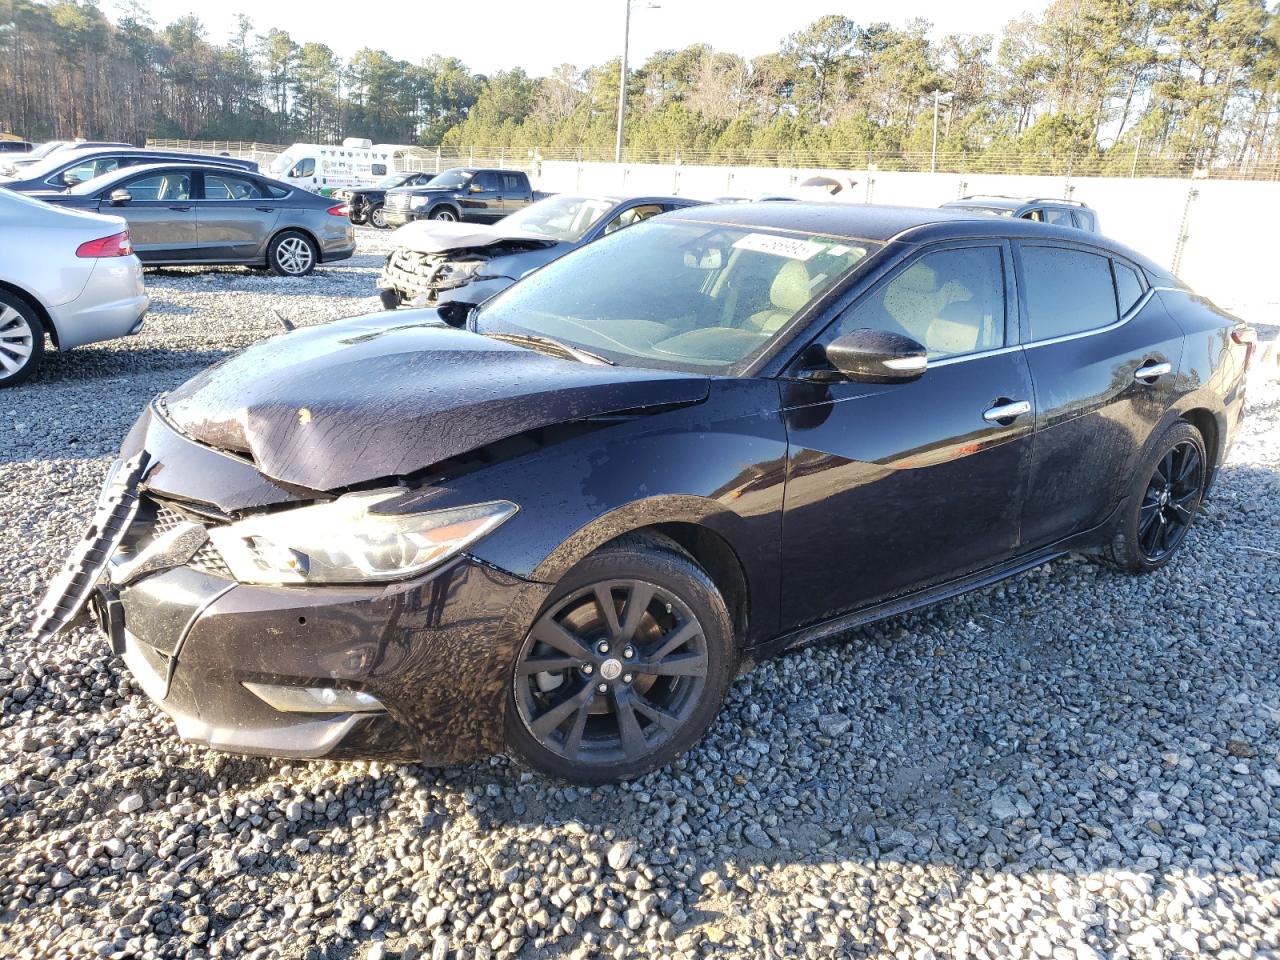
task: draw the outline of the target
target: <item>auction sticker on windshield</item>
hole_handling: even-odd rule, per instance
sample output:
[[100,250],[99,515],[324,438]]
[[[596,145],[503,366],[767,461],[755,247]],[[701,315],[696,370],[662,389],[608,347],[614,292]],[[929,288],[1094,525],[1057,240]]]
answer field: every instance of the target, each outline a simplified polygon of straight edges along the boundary
[[734,248],[782,256],[792,259],[806,261],[825,250],[825,245],[814,241],[783,237],[761,233],[751,233],[742,237],[732,244]]

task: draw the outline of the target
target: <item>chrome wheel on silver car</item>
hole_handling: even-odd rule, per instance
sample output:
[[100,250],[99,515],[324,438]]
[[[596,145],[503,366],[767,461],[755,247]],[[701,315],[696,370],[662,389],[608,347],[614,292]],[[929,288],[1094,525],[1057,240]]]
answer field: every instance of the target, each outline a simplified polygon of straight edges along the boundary
[[275,239],[270,246],[269,264],[272,270],[279,275],[296,277],[307,275],[314,269],[317,259],[317,252],[311,240],[301,233],[295,232],[286,232]]
[[35,370],[43,352],[43,326],[31,305],[6,291],[0,291],[0,387],[13,386],[27,379]]
[[369,214],[369,222],[376,228],[385,230],[388,226],[386,219],[384,210],[382,204],[373,208]]

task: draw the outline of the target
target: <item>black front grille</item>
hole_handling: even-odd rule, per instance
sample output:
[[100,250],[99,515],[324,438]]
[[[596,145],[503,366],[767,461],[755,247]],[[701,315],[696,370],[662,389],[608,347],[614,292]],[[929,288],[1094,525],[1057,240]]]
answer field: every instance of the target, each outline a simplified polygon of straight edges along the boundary
[[[125,556],[136,555],[146,549],[153,541],[184,524],[194,523],[209,527],[208,519],[175,504],[149,495],[144,495],[135,519],[118,551]],[[185,565],[204,573],[228,579],[233,579],[231,571],[211,541],[206,541]]]

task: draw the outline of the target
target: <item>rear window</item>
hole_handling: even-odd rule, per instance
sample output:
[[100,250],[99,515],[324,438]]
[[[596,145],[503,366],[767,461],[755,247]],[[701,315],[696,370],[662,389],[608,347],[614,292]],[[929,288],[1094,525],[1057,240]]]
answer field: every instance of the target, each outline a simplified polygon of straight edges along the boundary
[[1119,310],[1121,314],[1127,313],[1143,295],[1143,286],[1136,271],[1121,263],[1113,260],[1113,266],[1115,278]]
[[1116,292],[1112,277],[1109,258],[1071,248],[1022,245],[1021,254],[1026,302],[1032,340],[1040,341],[1104,327],[1118,319]]

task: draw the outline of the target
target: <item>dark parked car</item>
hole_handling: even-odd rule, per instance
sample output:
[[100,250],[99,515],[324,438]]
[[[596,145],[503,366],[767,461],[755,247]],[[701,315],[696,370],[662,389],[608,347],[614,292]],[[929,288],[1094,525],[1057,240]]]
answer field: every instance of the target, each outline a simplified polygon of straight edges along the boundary
[[422,186],[428,184],[436,174],[425,172],[402,172],[389,175],[371,186],[342,188],[333,191],[332,196],[347,202],[350,211],[349,215],[352,223],[357,224],[369,223],[376,228],[385,229],[389,226],[383,214],[383,208],[387,192],[393,188]]
[[998,196],[980,196],[974,195],[943,204],[944,208],[991,214],[1004,217],[1027,219],[1057,226],[1072,227],[1096,233],[1101,231],[1096,211],[1079,201],[1048,198],[1022,198]]
[[394,189],[387,192],[384,207],[384,217],[388,225],[397,226],[421,219],[448,221],[494,222],[523,208],[544,195],[533,192],[527,175],[523,171],[495,169],[451,168],[437,175],[426,185]]
[[318,263],[347,259],[355,252],[355,236],[344,204],[250,172],[209,163],[171,163],[129,167],[89,180],[61,193],[30,194],[57,205],[122,216],[127,220],[135,252],[145,265],[241,264],[267,267],[283,277],[308,275]]
[[1241,416],[1253,332],[1137,253],[1078,231],[949,211],[835,204],[757,203],[678,210],[582,247],[495,296],[454,329],[427,310],[353,318],[260,342],[155,401],[127,437],[85,541],[42,605],[37,637],[68,621],[90,596],[115,649],[185,737],[231,751],[306,757],[388,756],[446,764],[503,748],[543,773],[585,783],[635,776],[694,746],[713,719],[740,665],[1022,572],[1068,551],[1098,551],[1124,571],[1153,572],[1174,556],[1227,453]]
[[19,169],[17,177],[0,177],[0,186],[19,192],[32,192],[64,189],[124,167],[167,162],[211,163],[257,173],[258,164],[252,161],[190,153],[131,148],[100,148],[56,150],[39,162]]
[[0,139],[0,154],[7,154],[14,155],[30,153],[34,147],[33,143],[23,140]]
[[396,247],[388,256],[378,282],[382,304],[389,309],[422,299],[423,305],[454,301],[476,305],[534,270],[588,242],[664,212],[692,205],[698,201],[674,197],[587,196],[562,194],[542,199],[490,226],[418,221],[400,228],[393,237]]

